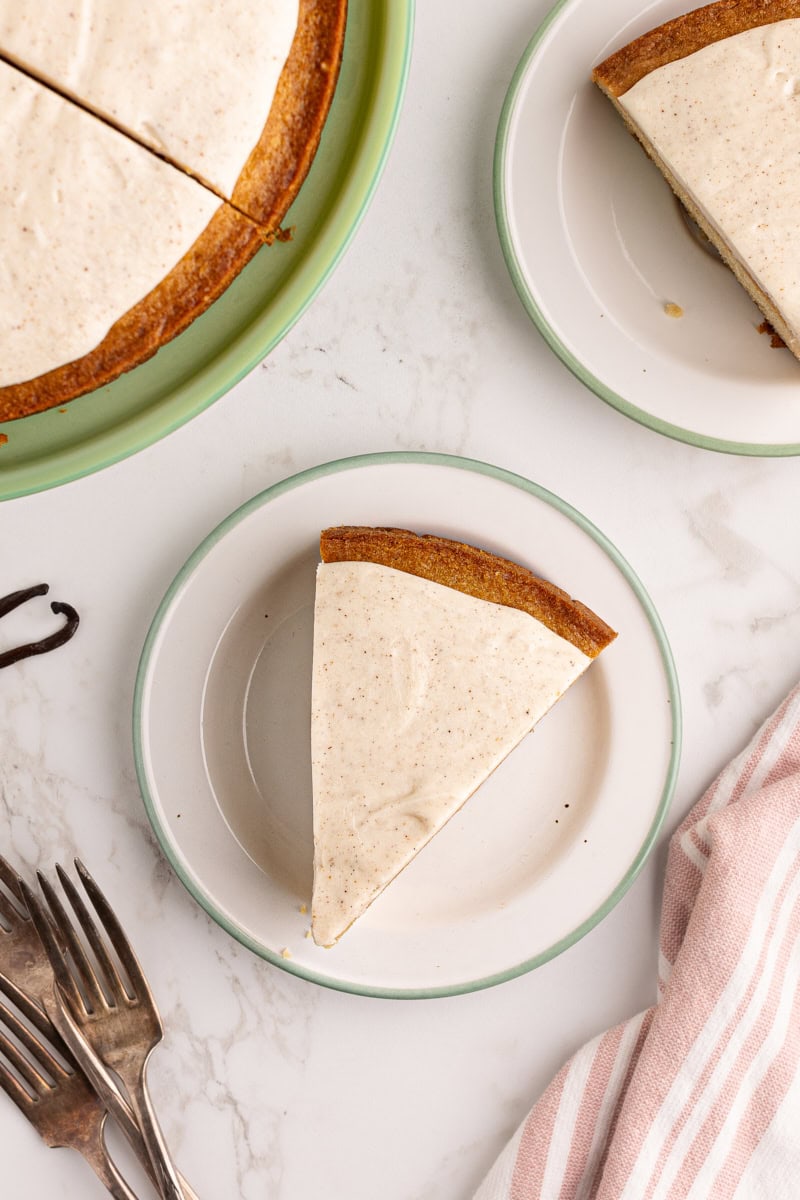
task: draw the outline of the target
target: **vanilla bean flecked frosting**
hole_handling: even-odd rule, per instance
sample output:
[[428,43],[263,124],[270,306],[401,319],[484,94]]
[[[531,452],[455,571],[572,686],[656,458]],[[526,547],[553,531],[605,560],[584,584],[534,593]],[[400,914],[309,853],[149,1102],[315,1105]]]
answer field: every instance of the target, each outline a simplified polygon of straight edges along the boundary
[[471,596],[429,580],[371,562],[322,563],[318,568],[315,613],[312,724],[315,842],[313,936],[321,945],[331,945],[447,821],[593,660],[528,613]]
[[800,331],[800,42],[800,19],[787,19],[740,32],[651,71],[617,99],[622,109],[629,115],[692,200],[795,332]]

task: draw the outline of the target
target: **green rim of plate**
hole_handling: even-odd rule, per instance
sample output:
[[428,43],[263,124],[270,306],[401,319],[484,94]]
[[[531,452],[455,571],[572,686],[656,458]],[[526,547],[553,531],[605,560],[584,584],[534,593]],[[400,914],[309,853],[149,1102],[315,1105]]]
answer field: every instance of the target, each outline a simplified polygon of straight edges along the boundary
[[[219,926],[259,957],[300,978],[334,990],[385,999],[428,999],[448,997],[489,988],[516,978],[548,962],[582,938],[610,913],[635,881],[654,845],[668,810],[677,779],[682,744],[682,718],[679,685],[672,653],[663,625],[644,586],[620,552],[594,524],[564,500],[528,479],[485,462],[438,453],[397,451],[362,455],[336,460],[299,473],[273,485],[234,511],[200,544],[180,570],[157,609],[145,641],[137,673],[133,705],[133,740],[135,767],[146,813],[162,850],[184,887]],[[153,654],[162,624],[175,598],[198,564],[231,529],[253,512],[283,494],[325,476],[365,467],[402,463],[441,466],[483,474],[521,490],[550,505],[576,524],[603,550],[624,577],[639,602],[652,629],[664,667],[671,717],[671,753],[656,813],[644,841],[626,873],[599,908],[571,932],[539,954],[497,973],[441,987],[419,988],[386,988],[352,983],[308,969],[263,946],[226,917],[184,869],[158,819],[155,804],[148,785],[143,750],[143,696]]]
[[396,130],[411,62],[415,0],[349,0],[346,38],[339,81],[319,149],[307,179],[283,224],[299,230],[293,241],[262,249],[217,302],[182,334],[151,359],[108,386],[72,401],[67,407],[0,424],[8,441],[0,446],[0,501],[54,487],[104,468],[152,444],[203,411],[252,370],[289,331],[320,291],[350,244],[378,185]]
[[635,421],[673,439],[701,448],[739,455],[766,457],[788,457],[800,454],[800,443],[753,443],[728,440],[698,433],[655,417],[614,391],[585,367],[562,341],[533,295],[517,254],[511,228],[506,184],[509,148],[518,98],[532,63],[542,48],[547,34],[565,9],[579,0],[559,0],[538,28],[524,51],[511,80],[501,112],[495,144],[493,167],[493,192],[496,223],[502,250],[513,283],[526,311],[551,349],[577,379],[601,399]]

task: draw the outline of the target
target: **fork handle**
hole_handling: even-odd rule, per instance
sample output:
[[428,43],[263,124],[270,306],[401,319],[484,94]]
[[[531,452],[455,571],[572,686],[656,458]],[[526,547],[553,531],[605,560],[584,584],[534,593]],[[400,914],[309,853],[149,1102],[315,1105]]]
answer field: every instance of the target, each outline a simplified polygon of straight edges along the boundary
[[171,1158],[151,1101],[146,1079],[148,1055],[141,1067],[125,1074],[119,1067],[118,1072],[126,1088],[134,1118],[141,1132],[143,1141],[155,1174],[155,1182],[162,1200],[188,1200],[188,1195],[184,1189],[182,1180]]
[[[153,1165],[141,1131],[130,1105],[127,1095],[123,1095],[118,1084],[102,1061],[96,1055],[75,1023],[56,989],[52,1001],[45,1001],[45,1009],[51,1024],[59,1035],[75,1066],[84,1073],[110,1114],[114,1117],[157,1189],[159,1185]],[[179,1184],[181,1200],[198,1200],[197,1195],[181,1174],[176,1171]]]
[[[150,1177],[152,1182],[156,1185],[155,1171],[147,1149],[140,1129],[128,1105],[123,1103],[111,1113],[117,1121]],[[177,1177],[181,1190],[180,1194],[181,1200],[199,1200],[196,1193],[181,1173],[177,1171]]]
[[85,1155],[86,1159],[90,1164],[98,1177],[114,1200],[138,1200],[137,1196],[130,1188],[110,1159],[101,1160],[97,1162],[92,1161]]
[[138,1200],[137,1196],[132,1190],[124,1179],[111,1159],[104,1141],[105,1118],[101,1126],[97,1128],[96,1134],[82,1144],[80,1150],[84,1158],[94,1171],[99,1180],[103,1183],[110,1195],[116,1200]]

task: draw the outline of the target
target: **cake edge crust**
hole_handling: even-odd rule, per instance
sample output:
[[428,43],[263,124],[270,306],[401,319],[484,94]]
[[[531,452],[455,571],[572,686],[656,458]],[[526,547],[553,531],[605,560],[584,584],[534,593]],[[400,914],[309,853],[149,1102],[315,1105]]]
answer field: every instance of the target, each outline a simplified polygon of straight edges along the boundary
[[352,561],[369,561],[419,576],[478,598],[526,612],[590,657],[595,658],[618,634],[585,605],[554,584],[537,576],[521,565],[471,545],[432,534],[418,534],[407,530],[389,527],[340,526],[323,530],[320,536],[320,552],[323,562]]
[[165,344],[185,329],[219,297],[265,242],[259,227],[229,205],[221,203],[203,232],[173,269],[138,303],[119,318],[99,344],[84,356],[27,381],[0,388],[0,421],[11,421],[66,404],[79,396],[102,387],[151,357]]
[[592,78],[611,99],[621,96],[644,77],[660,67],[685,57],[708,45],[753,28],[800,16],[800,0],[715,0],[715,2],[681,15],[650,30],[613,53],[593,69]]
[[297,28],[288,59],[279,78],[273,103],[262,133],[243,168],[231,195],[231,202],[271,233],[277,232],[283,219],[302,186],[317,152],[338,80],[342,58],[346,26],[348,0],[301,0]]

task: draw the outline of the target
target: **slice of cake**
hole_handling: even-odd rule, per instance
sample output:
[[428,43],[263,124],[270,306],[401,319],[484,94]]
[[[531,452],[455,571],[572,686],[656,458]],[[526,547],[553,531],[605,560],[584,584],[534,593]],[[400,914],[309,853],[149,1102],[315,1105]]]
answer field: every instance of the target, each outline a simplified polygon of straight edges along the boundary
[[787,346],[800,358],[800,119],[800,3],[787,0],[722,0],[674,19],[626,45],[594,69],[593,77],[669,182],[686,209],[717,249]]
[[206,0],[86,0],[68,4],[61,0],[0,0],[0,54],[192,175],[270,230],[279,224],[311,163],[335,87],[343,44],[347,0],[237,0],[236,4],[210,3]]
[[316,589],[312,705],[312,762],[314,805],[314,882],[311,931],[316,944],[331,946],[440,829],[616,635],[599,617],[555,586],[518,565],[466,544],[401,530],[346,527],[323,531]]
[[261,244],[257,229],[244,216],[222,204],[211,192],[127,138],[6,63],[0,62],[0,141],[3,169],[0,179],[0,327],[3,331],[0,359],[0,420],[50,406],[107,380],[134,361],[140,361],[185,324],[220,291],[244,259]]

